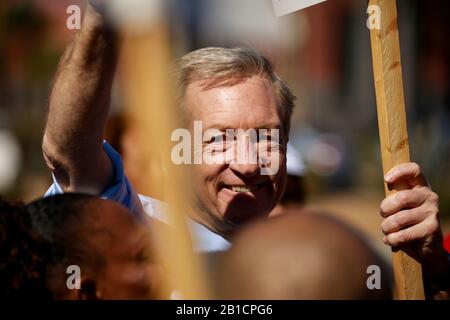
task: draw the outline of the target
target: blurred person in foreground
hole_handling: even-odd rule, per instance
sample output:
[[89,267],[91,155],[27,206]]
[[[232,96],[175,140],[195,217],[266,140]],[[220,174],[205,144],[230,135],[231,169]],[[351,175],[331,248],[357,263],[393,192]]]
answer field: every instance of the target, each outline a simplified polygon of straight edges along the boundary
[[[283,215],[267,220],[257,222],[241,230],[234,239],[233,247],[219,258],[215,278],[217,296],[221,299],[283,299],[287,300],[306,299],[321,300],[336,299],[340,300],[357,299],[391,299],[391,268],[375,252],[355,230],[335,219],[323,214],[294,210],[286,210]],[[368,267],[374,265],[380,268],[378,288],[370,290],[367,284],[369,276]]]
[[[195,247],[198,251],[217,251],[229,248],[234,233],[243,225],[259,217],[267,217],[281,198],[286,184],[286,147],[295,97],[285,83],[275,74],[271,63],[255,51],[243,48],[204,48],[187,54],[177,61],[177,84],[179,89],[180,117],[186,120],[186,126],[192,133],[195,121],[202,121],[203,129],[217,129],[221,137],[226,136],[226,129],[266,129],[279,131],[279,140],[273,144],[271,135],[262,142],[270,146],[271,159],[276,159],[280,165],[274,174],[262,175],[262,165],[232,161],[218,164],[193,164],[192,186],[196,201],[188,210]],[[82,27],[61,59],[51,95],[48,119],[43,140],[43,155],[55,181],[46,195],[68,192],[84,192],[98,195],[121,203],[136,215],[146,214],[155,219],[164,219],[164,212],[157,200],[137,194],[125,176],[120,156],[102,137],[110,105],[111,90],[118,59],[118,35],[107,21],[104,6],[109,1],[95,1],[95,6],[87,4]],[[395,248],[413,244],[415,249],[411,254],[421,262],[426,279],[440,289],[447,289],[444,281],[450,274],[449,256],[443,248],[439,216],[439,203],[437,194],[433,192],[427,183],[419,165],[412,163],[405,163],[394,168],[384,177],[388,184],[403,182],[411,188],[385,198],[380,205],[381,215],[385,218],[381,227],[385,234],[384,243]],[[216,138],[203,140],[202,144],[206,149],[213,148]],[[216,147],[228,148],[228,144],[224,143]]]
[[[152,299],[160,297],[162,271],[154,261],[148,229],[122,206],[114,202],[80,194],[64,194],[37,200],[25,206],[0,203],[0,299],[52,299],[85,300],[110,299]],[[71,274],[69,266],[80,267],[79,287],[74,286],[77,280],[68,281]]]

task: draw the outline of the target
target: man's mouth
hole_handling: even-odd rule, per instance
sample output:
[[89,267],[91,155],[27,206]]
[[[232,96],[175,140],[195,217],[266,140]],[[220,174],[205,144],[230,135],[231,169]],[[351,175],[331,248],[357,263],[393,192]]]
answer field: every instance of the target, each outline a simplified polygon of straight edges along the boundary
[[260,184],[248,185],[226,185],[223,187],[237,193],[242,193],[253,192],[261,188],[262,185],[263,187],[263,183],[258,183]]

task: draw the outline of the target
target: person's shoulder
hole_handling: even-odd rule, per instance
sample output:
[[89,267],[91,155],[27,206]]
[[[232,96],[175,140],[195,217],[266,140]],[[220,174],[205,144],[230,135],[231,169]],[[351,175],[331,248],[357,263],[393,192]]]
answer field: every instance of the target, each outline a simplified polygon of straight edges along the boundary
[[[190,232],[193,242],[193,248],[195,252],[210,252],[227,250],[232,245],[221,236],[213,232],[203,225],[187,217],[187,222],[186,226]],[[161,222],[165,225],[171,226],[170,220],[170,216],[167,211],[171,209],[170,204],[144,195],[138,194],[143,210],[147,216],[151,219]]]
[[138,194],[139,199],[141,203],[143,210],[149,217],[163,222],[168,223],[168,218],[166,213],[168,204],[164,202],[141,194]]

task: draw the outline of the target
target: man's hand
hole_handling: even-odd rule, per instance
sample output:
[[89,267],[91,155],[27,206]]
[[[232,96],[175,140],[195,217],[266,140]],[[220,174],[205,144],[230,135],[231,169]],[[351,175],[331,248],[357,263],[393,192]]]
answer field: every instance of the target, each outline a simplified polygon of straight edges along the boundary
[[87,0],[87,3],[86,14],[90,14],[94,13],[98,15],[103,19],[106,19],[106,17],[108,13],[108,7],[111,3],[111,1],[109,0]]
[[443,247],[443,238],[440,226],[439,215],[439,200],[438,195],[431,190],[423,174],[419,165],[415,163],[406,163],[397,166],[390,170],[385,176],[385,181],[390,185],[404,183],[409,186],[408,190],[399,191],[389,196],[382,201],[380,207],[380,214],[385,218],[381,225],[384,236],[383,241],[395,249],[399,248],[408,247],[407,252],[419,260],[422,264],[424,275],[428,277],[433,277],[449,271],[450,269],[448,257]]

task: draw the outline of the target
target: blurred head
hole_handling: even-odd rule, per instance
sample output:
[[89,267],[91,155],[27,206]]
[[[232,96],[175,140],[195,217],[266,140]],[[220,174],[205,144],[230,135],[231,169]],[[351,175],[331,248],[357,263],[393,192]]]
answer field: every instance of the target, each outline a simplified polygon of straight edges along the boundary
[[21,299],[52,299],[52,294],[46,287],[45,279],[46,267],[50,260],[51,254],[50,248],[44,240],[36,233],[32,231],[31,225],[31,221],[25,211],[23,205],[8,203],[0,201],[0,300]]
[[[201,121],[203,132],[214,129],[215,133],[212,137],[203,140],[201,149],[194,145],[194,154],[201,151],[203,156],[208,152],[231,155],[231,161],[225,161],[215,164],[194,164],[193,176],[196,201],[196,213],[205,225],[221,233],[226,233],[238,226],[257,217],[267,216],[281,197],[284,189],[286,177],[286,161],[285,150],[288,139],[291,116],[295,98],[287,86],[274,72],[272,64],[265,58],[252,50],[240,48],[233,49],[219,48],[205,48],[190,53],[181,58],[178,64],[179,103],[182,108],[188,128],[193,132],[193,121]],[[258,151],[266,147],[270,154],[278,163],[278,170],[268,175],[261,174],[261,163],[236,161],[236,145],[239,141],[247,148],[250,142]],[[259,129],[267,129],[268,135],[263,137],[259,135],[254,144],[245,133],[253,129],[257,134]],[[244,134],[229,138],[225,129],[242,130]],[[271,133],[270,129],[277,129],[279,134],[278,142]]]
[[[155,298],[161,275],[161,270],[153,261],[150,237],[147,228],[123,207],[116,203],[91,196],[72,194],[66,194],[40,199],[26,206],[24,210],[29,234],[35,235],[44,246],[35,250],[32,255],[38,257],[38,262],[31,266],[31,271],[39,277],[52,298],[61,299],[144,299]],[[67,283],[70,275],[69,266],[77,266],[80,270],[80,289],[69,289]],[[36,247],[34,240],[29,236],[31,246]]]
[[[217,263],[217,289],[219,298],[232,299],[390,299],[390,291],[388,278],[389,270],[378,256],[354,230],[338,221],[324,215],[301,212],[289,212],[284,215],[250,225],[237,234],[232,247]],[[371,264],[380,266],[382,279],[381,290],[368,290],[366,283],[368,278],[367,269]]]

